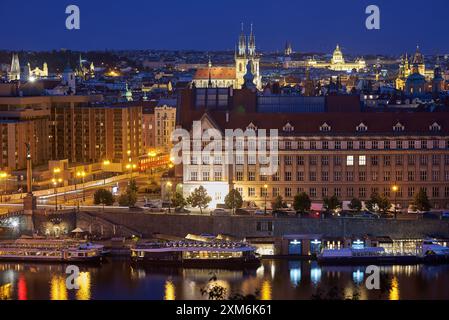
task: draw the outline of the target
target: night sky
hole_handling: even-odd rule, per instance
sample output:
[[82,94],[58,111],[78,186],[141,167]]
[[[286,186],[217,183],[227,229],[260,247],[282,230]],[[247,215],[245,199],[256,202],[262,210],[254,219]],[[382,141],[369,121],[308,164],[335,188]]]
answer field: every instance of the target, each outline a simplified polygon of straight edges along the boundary
[[[323,0],[319,1],[287,0],[130,0],[123,1],[105,0],[40,0],[11,1],[0,0],[0,49],[11,50],[45,50],[65,48],[77,50],[130,49],[187,49],[210,50],[233,50],[240,30],[241,22],[245,22],[245,27],[249,34],[249,25],[253,21],[258,49],[268,51],[283,50],[286,40],[292,41],[294,51],[307,52],[331,52],[338,42],[345,52],[355,54],[413,52],[418,43],[425,54],[449,53],[449,23],[446,16],[449,11],[449,1],[445,0],[368,0]],[[370,4],[379,5],[381,12],[381,31],[368,31],[365,27],[365,7]],[[65,29],[65,7],[70,4],[77,4],[81,11],[81,30],[71,31]]]

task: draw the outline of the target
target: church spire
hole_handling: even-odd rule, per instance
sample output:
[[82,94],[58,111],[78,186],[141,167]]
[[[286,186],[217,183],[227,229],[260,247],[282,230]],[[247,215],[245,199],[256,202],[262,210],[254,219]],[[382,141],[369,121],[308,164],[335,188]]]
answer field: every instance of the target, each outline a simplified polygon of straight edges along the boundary
[[15,81],[20,80],[20,66],[19,57],[17,53],[14,53],[12,57],[12,59],[10,71],[8,76],[8,80],[11,81]]
[[251,22],[251,30],[249,40],[248,48],[249,54],[250,56],[254,56],[256,54],[255,49],[256,51],[255,37],[253,31],[253,25]]
[[246,56],[246,37],[244,33],[244,26],[242,21],[241,28],[241,33],[239,39],[239,56]]

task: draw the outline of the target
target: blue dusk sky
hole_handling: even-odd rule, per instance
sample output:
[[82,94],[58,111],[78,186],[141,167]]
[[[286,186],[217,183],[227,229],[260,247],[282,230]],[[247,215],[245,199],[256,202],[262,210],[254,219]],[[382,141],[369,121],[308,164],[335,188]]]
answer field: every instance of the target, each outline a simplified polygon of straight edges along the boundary
[[[346,53],[359,54],[377,53],[396,54],[413,51],[418,43],[425,54],[449,53],[449,23],[447,17],[449,10],[449,1],[445,0],[369,0],[326,0],[316,1],[294,0],[167,0],[129,0],[125,1],[103,0],[37,0],[14,1],[0,0],[0,49],[11,50],[47,50],[64,48],[76,50],[131,49],[170,49],[233,50],[243,21],[248,34],[250,22],[254,24],[258,50],[270,51],[283,50],[286,40],[291,42],[295,51],[304,52],[331,52],[338,42]],[[65,28],[65,7],[71,4],[79,5],[81,13],[81,30],[70,31]],[[371,4],[379,5],[381,12],[381,30],[368,31],[365,27],[365,8]]]

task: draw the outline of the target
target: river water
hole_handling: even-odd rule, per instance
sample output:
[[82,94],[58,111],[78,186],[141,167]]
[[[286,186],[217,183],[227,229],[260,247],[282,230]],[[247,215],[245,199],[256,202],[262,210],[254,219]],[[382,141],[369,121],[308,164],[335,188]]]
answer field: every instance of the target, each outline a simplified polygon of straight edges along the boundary
[[[364,267],[340,267],[320,266],[315,261],[263,260],[260,268],[249,271],[182,269],[151,269],[140,267],[134,267],[125,259],[110,259],[100,266],[82,266],[77,281],[79,290],[68,290],[66,286],[66,266],[58,264],[0,263],[0,299],[50,299],[54,300],[77,299],[81,300],[98,299],[130,299],[169,300],[210,299],[208,294],[202,294],[202,290],[217,287],[224,288],[221,296],[226,299],[237,294],[246,295],[255,294],[258,299],[266,300],[277,299],[310,299],[325,298],[344,299],[342,298],[395,300],[402,299],[449,299],[449,265],[437,265],[389,266],[381,267],[381,290],[367,290],[365,284],[366,276]],[[213,274],[217,278],[210,281]]]

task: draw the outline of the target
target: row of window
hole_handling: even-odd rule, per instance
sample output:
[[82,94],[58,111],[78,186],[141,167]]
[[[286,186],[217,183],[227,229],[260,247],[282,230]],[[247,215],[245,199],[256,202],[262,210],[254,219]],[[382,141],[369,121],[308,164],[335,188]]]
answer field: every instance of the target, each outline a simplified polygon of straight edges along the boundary
[[[438,154],[431,155],[386,155],[382,156],[376,155],[370,156],[362,155],[358,156],[350,155],[346,156],[345,163],[348,166],[353,166],[357,164],[360,166],[365,166],[369,164],[376,167],[382,163],[385,166],[389,166],[393,164],[399,166],[406,164],[411,165],[428,165],[429,163],[433,165],[441,165],[439,164],[449,165],[449,154],[442,155]],[[306,158],[309,165],[318,165],[319,163],[323,166],[327,166],[330,165],[332,160],[334,166],[340,166],[343,164],[344,156],[329,156],[325,155],[321,156],[315,155],[311,155],[307,157],[303,156],[285,155],[287,156],[282,156],[284,165],[293,165],[294,162],[297,166],[302,166],[306,165]],[[246,164],[251,165],[256,165],[258,156],[251,154],[246,156],[242,154],[237,154],[235,157],[235,165],[244,165],[246,160]],[[223,157],[220,155],[216,155],[212,157],[208,155],[201,156],[202,164],[207,165],[211,164],[220,165],[223,163]],[[199,165],[199,156],[191,156],[191,165]],[[274,161],[278,166],[280,163],[279,157],[275,157]]]
[[[430,172],[424,170],[403,172],[398,170],[394,172],[385,171],[381,174],[376,171],[372,171],[368,177],[367,171],[360,171],[356,173],[349,171],[344,172],[338,171],[334,171],[332,175],[327,171],[321,171],[319,177],[317,171],[309,171],[307,177],[304,171],[296,171],[296,178],[291,171],[284,172],[284,177],[283,181],[298,181],[302,182],[306,181],[314,182],[318,181],[327,182],[341,182],[345,181],[349,182],[358,181],[360,182],[371,181],[375,182],[380,181],[388,182],[393,181],[427,181],[440,182],[442,177],[443,180],[449,182],[449,171],[442,172],[434,170]],[[201,181],[211,181],[211,174],[208,170],[201,172]],[[213,171],[213,181],[222,181],[223,176],[221,171]],[[248,171],[247,178],[246,176],[247,181],[257,181],[256,172],[254,171]],[[244,181],[245,179],[243,171],[236,171],[235,176],[235,181]],[[190,171],[190,181],[199,181],[199,173],[196,171]],[[272,181],[281,181],[280,173],[278,172],[270,177]],[[259,181],[268,181],[269,177],[265,175],[259,175]]]
[[363,150],[370,149],[375,150],[382,149],[387,150],[394,149],[398,150],[411,149],[449,149],[449,140],[446,141],[442,140],[422,140],[418,141],[414,140],[402,140],[392,141],[388,140],[384,141],[369,141],[360,140],[356,141],[285,141],[280,143],[280,148],[287,150],[299,149],[300,150],[327,150],[331,149],[338,150],[352,150],[356,149]]
[[[403,172],[398,170],[394,172],[384,171],[382,176],[376,171],[372,171],[369,177],[367,171],[360,171],[357,173],[350,171],[343,172],[339,171],[334,171],[332,175],[327,171],[321,171],[319,177],[317,171],[309,171],[306,180],[306,175],[304,171],[296,171],[296,178],[291,171],[284,172],[284,177],[283,181],[312,181],[314,182],[319,180],[325,182],[334,181],[334,182],[351,181],[358,181],[362,182],[370,180],[371,181],[405,181],[405,177],[409,181],[426,181],[430,180],[436,182],[443,180],[449,182],[449,171],[444,171],[443,175],[440,171],[434,171],[429,172],[424,170]],[[256,176],[256,172],[248,170],[247,181],[257,181]],[[245,180],[243,171],[236,171],[235,178],[236,181],[243,181]],[[281,181],[280,173],[278,172],[270,177],[272,181]],[[265,175],[259,175],[259,181],[268,181],[269,177]]]
[[[305,192],[312,198],[327,197],[334,195],[341,197],[345,196],[348,199],[357,197],[363,200],[368,198],[374,193],[379,193],[387,197],[403,198],[405,196],[408,198],[413,198],[418,190],[422,189],[433,198],[441,198],[439,197],[449,198],[449,187],[439,188],[441,187],[419,188],[411,186],[404,190],[400,187],[399,187],[395,194],[390,187],[385,187],[381,189],[377,187],[368,188],[364,187],[355,188],[349,187],[344,190],[342,188],[338,187],[332,189],[325,187],[320,189],[316,188],[298,188],[294,189],[290,187],[283,188],[283,194],[281,194],[281,188],[276,187],[271,189],[271,195],[268,190],[262,187],[258,191],[260,192],[256,193],[256,187],[249,187],[245,190],[241,187],[237,187],[236,190],[244,197],[256,197],[265,198],[281,196],[287,198],[291,198],[300,193]],[[343,195],[343,190],[346,193]]]

